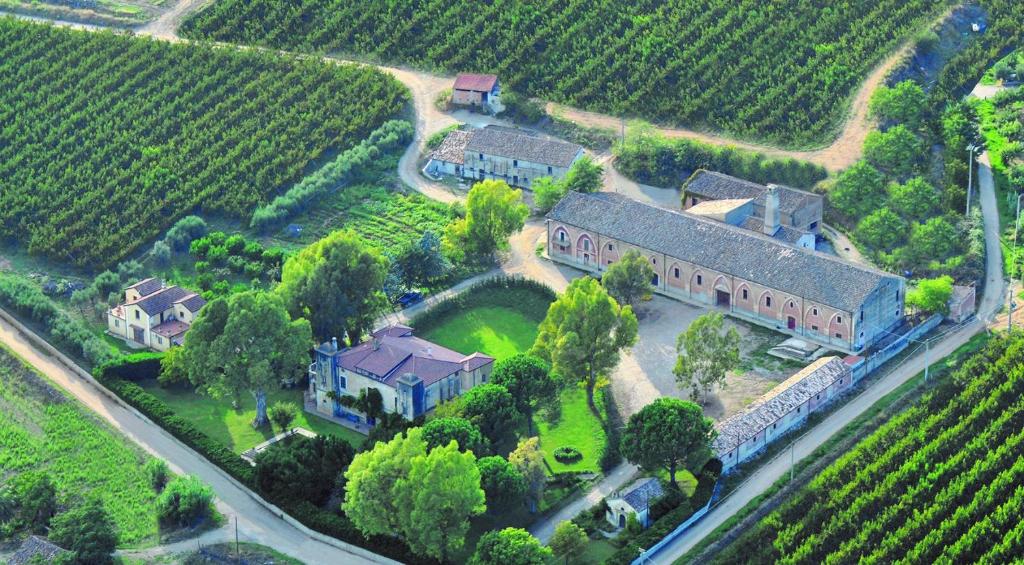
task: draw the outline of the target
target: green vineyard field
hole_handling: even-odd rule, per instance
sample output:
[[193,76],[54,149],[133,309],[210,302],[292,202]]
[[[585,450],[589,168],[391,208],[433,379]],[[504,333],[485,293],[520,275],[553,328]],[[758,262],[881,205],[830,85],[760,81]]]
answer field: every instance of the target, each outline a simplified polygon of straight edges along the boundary
[[439,70],[496,72],[513,90],[589,109],[721,130],[746,138],[798,145],[825,141],[844,117],[848,96],[873,68],[903,40],[912,36],[948,4],[937,0],[886,0],[822,2],[741,0],[734,2],[718,0],[508,0],[485,2],[474,0],[224,0],[188,19],[183,30],[185,36],[300,50],[336,51]]
[[354,145],[404,108],[408,91],[390,76],[371,69],[255,51],[169,43],[123,34],[74,31],[0,18],[0,238],[16,241],[35,253],[89,267],[105,267],[143,246],[180,217],[197,212],[248,218],[256,207],[300,179],[313,159]]
[[1020,520],[1024,501],[1024,336],[994,340],[980,353],[965,362],[952,378],[846,453],[716,558],[716,563],[833,563],[1007,563],[1024,553],[1024,523]]

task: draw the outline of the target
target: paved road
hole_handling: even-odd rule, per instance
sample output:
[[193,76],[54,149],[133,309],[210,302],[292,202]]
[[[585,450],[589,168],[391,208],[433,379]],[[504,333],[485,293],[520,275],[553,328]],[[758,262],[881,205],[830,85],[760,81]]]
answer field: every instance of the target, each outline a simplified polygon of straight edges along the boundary
[[[180,442],[161,428],[127,408],[103,392],[79,373],[36,345],[26,334],[4,319],[0,317],[0,341],[55,383],[67,391],[133,441],[152,454],[167,461],[176,474],[194,474],[212,487],[218,498],[218,509],[230,520],[237,518],[241,538],[270,546],[287,555],[308,563],[393,563],[395,562],[360,549],[349,551],[317,540],[280,518],[256,500],[251,492],[227,477],[221,470]],[[210,539],[223,538],[224,529],[208,535]],[[196,543],[192,540],[181,544]]]
[[[988,165],[987,155],[983,155],[979,162],[978,178],[985,229],[986,253],[986,282],[985,291],[978,309],[978,317],[967,325],[931,344],[930,357],[932,361],[946,357],[976,334],[984,330],[1005,302],[1005,286],[999,237],[999,220],[992,172]],[[729,496],[721,501],[699,522],[651,558],[655,564],[672,564],[735,513],[789,472],[791,451],[785,451],[762,467]],[[863,392],[795,441],[792,450],[795,460],[803,459],[883,397],[925,369],[926,358],[924,352],[918,352],[880,378]]]

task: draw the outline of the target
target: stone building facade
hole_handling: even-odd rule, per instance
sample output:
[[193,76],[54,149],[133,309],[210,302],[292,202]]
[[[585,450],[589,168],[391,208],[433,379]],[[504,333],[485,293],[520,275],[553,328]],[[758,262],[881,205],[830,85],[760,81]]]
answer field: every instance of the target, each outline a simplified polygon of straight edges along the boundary
[[557,140],[547,139],[519,130],[498,126],[489,126],[484,128],[466,131],[458,130],[451,132],[437,149],[431,153],[430,158],[424,170],[429,174],[454,176],[472,180],[499,179],[513,186],[529,189],[533,180],[542,177],[563,178],[573,163],[584,155],[582,146]]
[[631,249],[647,257],[656,274],[652,282],[655,292],[692,303],[720,308],[730,315],[846,352],[862,352],[899,324],[904,318],[905,281],[901,277],[842,260],[836,257],[787,245],[763,234],[685,213],[652,206],[612,193],[583,194],[571,192],[547,215],[547,249],[551,259],[599,274]]

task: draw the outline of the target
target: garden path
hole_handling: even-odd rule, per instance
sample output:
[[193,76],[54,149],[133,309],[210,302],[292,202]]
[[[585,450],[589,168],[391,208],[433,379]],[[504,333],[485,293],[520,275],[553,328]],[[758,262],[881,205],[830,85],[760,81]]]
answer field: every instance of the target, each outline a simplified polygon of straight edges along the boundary
[[639,468],[634,465],[626,463],[622,463],[607,473],[602,481],[593,487],[582,497],[576,499],[553,514],[533,524],[529,529],[530,533],[539,539],[542,543],[547,544],[558,524],[564,521],[571,520],[581,512],[599,503],[603,499],[621,488],[637,474]]

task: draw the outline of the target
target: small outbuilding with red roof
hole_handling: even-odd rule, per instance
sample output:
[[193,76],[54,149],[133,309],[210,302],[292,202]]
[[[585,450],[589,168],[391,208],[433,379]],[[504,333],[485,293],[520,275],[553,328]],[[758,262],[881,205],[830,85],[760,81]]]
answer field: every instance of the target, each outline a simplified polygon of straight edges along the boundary
[[500,86],[498,76],[491,74],[459,73],[456,78],[453,88],[452,103],[458,106],[474,106],[490,110],[499,109]]

